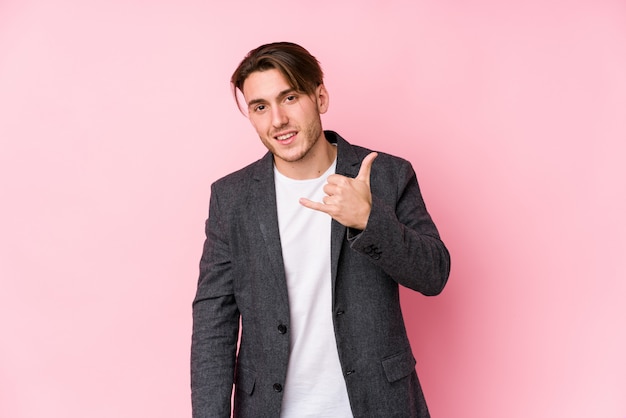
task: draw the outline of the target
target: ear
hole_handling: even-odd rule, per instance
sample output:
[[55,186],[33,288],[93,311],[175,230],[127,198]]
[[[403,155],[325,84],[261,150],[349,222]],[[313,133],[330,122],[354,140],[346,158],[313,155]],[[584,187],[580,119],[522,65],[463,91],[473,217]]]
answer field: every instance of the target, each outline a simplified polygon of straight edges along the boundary
[[319,113],[324,114],[328,110],[329,104],[329,95],[327,90],[324,84],[320,84],[316,89],[315,93],[315,97]]

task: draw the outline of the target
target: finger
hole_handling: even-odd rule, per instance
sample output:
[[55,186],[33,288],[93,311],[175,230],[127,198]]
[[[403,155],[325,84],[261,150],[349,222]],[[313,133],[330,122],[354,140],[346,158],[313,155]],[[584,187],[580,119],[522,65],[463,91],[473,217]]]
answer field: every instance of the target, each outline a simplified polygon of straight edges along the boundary
[[305,198],[300,198],[299,201],[300,204],[310,209],[311,209],[326,213],[328,214],[330,210],[330,208],[326,205],[322,203],[318,202],[315,202],[309,199]]
[[338,185],[345,181],[348,177],[338,174],[331,174],[327,179],[327,185]]
[[366,156],[363,161],[359,170],[359,172],[356,179],[366,182],[369,186],[370,182],[370,177],[371,169],[374,159],[379,155],[375,152],[372,152]]
[[337,185],[328,183],[329,184],[324,185],[323,190],[325,194],[330,196],[338,193],[340,189]]

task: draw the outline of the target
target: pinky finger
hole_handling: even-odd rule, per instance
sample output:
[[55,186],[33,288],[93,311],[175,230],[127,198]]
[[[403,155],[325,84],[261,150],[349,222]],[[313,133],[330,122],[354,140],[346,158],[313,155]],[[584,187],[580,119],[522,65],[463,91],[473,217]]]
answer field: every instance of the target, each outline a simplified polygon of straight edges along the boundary
[[328,210],[325,204],[318,202],[311,201],[310,199],[304,198],[300,198],[299,201],[300,204],[308,208],[326,213],[328,213]]

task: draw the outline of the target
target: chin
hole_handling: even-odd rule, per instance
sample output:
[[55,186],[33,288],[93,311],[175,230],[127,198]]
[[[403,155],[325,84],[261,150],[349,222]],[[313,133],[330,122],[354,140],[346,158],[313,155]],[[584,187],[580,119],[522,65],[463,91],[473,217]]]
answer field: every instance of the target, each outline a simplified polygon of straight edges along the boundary
[[304,152],[291,153],[285,154],[276,154],[278,157],[284,161],[291,163],[297,162],[301,160],[306,157],[307,154],[305,150]]

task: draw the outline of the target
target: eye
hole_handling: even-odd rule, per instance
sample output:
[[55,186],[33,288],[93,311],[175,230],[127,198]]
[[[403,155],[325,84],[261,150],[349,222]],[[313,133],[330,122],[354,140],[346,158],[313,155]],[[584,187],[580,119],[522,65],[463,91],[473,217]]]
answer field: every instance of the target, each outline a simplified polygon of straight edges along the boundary
[[295,95],[289,95],[285,97],[285,101],[288,102],[292,102],[296,100],[297,98],[297,96]]
[[266,106],[261,104],[256,106],[253,109],[254,112],[261,112],[265,110],[266,108]]

